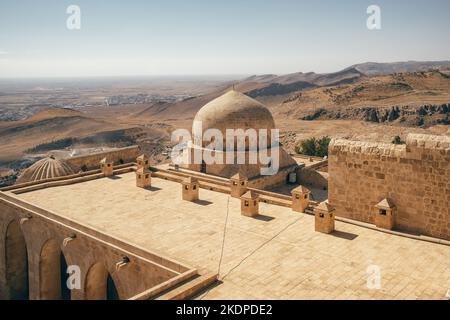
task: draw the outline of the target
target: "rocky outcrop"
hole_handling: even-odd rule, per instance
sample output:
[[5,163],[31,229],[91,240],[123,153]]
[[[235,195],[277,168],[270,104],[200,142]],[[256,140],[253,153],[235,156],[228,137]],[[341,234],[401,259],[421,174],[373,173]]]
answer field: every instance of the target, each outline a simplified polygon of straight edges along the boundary
[[259,89],[255,89],[248,92],[246,94],[251,97],[254,98],[262,96],[270,96],[287,94],[293,92],[301,90],[313,88],[317,87],[316,85],[308,82],[302,81],[287,84],[273,83],[265,87]]
[[341,107],[330,109],[320,108],[300,118],[303,120],[326,120],[337,119],[360,120],[379,123],[388,123],[399,124],[409,126],[430,126],[438,124],[450,124],[450,120],[449,116],[450,110],[450,104],[444,104],[440,105],[423,105],[419,107],[402,106],[382,107],[363,107],[357,108]]

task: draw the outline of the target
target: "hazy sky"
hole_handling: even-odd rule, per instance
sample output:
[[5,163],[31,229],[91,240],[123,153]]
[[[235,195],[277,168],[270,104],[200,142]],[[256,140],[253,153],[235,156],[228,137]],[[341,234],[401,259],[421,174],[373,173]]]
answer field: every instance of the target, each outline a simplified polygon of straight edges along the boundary
[[[146,75],[286,73],[300,71],[331,72],[356,63],[369,61],[438,60],[450,60],[450,0],[357,0],[349,1],[327,0],[296,1],[280,0],[221,0],[158,0],[135,1],[95,0],[0,0],[0,77],[82,76]],[[66,28],[67,8],[71,3],[81,8],[81,30],[70,30]],[[367,30],[367,7],[373,3],[381,7],[381,30]]]

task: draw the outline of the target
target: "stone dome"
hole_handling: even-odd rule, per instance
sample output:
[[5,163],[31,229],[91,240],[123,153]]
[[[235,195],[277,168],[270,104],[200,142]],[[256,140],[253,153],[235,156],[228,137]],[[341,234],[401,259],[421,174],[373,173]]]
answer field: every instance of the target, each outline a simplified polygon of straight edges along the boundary
[[70,164],[63,160],[57,160],[53,156],[44,158],[36,162],[24,171],[17,180],[16,183],[22,183],[41,180],[74,174],[78,171],[76,167]]
[[[194,119],[193,130],[194,138],[195,134],[194,126],[197,121],[201,121],[203,132],[208,129],[217,129],[221,131],[224,138],[226,137],[226,129],[254,129],[257,131],[261,129],[266,129],[270,139],[270,130],[275,128],[275,123],[270,111],[264,105],[242,93],[232,90],[228,92],[204,105],[197,113]],[[225,140],[224,145],[225,148]]]

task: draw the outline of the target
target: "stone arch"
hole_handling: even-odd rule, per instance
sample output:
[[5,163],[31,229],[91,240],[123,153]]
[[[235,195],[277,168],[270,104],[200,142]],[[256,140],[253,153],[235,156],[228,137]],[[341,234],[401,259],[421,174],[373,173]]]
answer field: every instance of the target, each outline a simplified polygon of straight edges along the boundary
[[115,284],[111,276],[103,263],[98,262],[92,265],[89,269],[86,276],[85,287],[85,296],[86,300],[118,300],[119,298]]
[[9,288],[9,293],[10,299],[19,300],[28,299],[29,295],[28,270],[28,263],[26,243],[19,223],[17,220],[13,220],[7,226],[5,234],[5,269],[6,281]]
[[60,246],[54,239],[49,239],[43,246],[41,250],[39,264],[39,273],[40,295],[40,300],[62,300],[60,299],[69,300],[70,298],[70,290],[67,286],[67,280],[69,275],[66,273],[67,267],[67,263]]

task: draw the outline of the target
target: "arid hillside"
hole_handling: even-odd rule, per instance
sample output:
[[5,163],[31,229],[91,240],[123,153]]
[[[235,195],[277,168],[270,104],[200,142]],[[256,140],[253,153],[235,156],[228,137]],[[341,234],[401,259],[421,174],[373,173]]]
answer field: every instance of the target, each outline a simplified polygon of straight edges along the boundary
[[[108,87],[108,94],[119,97],[134,97],[114,105],[103,105],[87,104],[82,107],[70,108],[48,107],[22,120],[12,121],[0,121],[0,165],[7,166],[24,158],[37,156],[58,150],[66,152],[99,146],[117,147],[138,143],[158,161],[163,161],[171,144],[170,135],[174,128],[190,128],[194,116],[202,106],[234,87],[268,106],[283,134],[282,142],[291,152],[299,140],[309,137],[326,135],[389,142],[397,135],[403,138],[410,132],[449,134],[450,94],[450,73],[448,69],[421,71],[437,63],[376,64],[370,63],[352,66],[341,71],[327,74],[305,73],[300,72],[284,75],[256,75],[233,81],[228,79],[203,86],[200,82],[182,82],[177,90],[170,91],[169,99],[158,100],[158,94],[168,90],[168,81],[159,84],[150,91],[156,101],[132,100],[136,97],[147,97],[143,90],[146,86],[124,86],[127,95],[121,95],[121,86]],[[171,97],[182,94],[190,97],[170,102]],[[387,74],[390,70],[416,70],[411,72]],[[88,90],[90,95],[95,95],[95,90]]]
[[0,161],[14,160],[23,155],[26,150],[43,143],[48,143],[66,138],[75,137],[84,137],[102,131],[116,129],[117,125],[100,120],[92,118],[78,111],[63,109],[52,109],[40,112],[25,120],[9,122],[0,122],[0,134],[2,142],[0,148]]
[[365,77],[353,84],[325,87],[302,91],[292,95],[279,104],[272,107],[274,112],[278,117],[285,118],[306,120],[329,119],[345,119],[362,120],[382,123],[386,122],[410,126],[430,126],[436,124],[449,124],[450,82],[450,76],[444,72],[435,71],[431,72],[406,73],[371,77]]
[[[341,119],[366,121],[408,126],[429,126],[449,123],[450,83],[450,75],[445,71],[438,71],[403,73],[368,77],[352,68],[336,73],[324,75],[310,74],[300,74],[278,77],[270,75],[262,76],[253,76],[233,84],[236,90],[243,92],[267,105],[278,120],[337,120]],[[135,116],[146,118],[153,118],[166,121],[175,121],[192,119],[198,110],[206,103],[222,94],[231,88],[231,83],[219,89],[208,94],[175,103],[164,103],[152,105]]]

